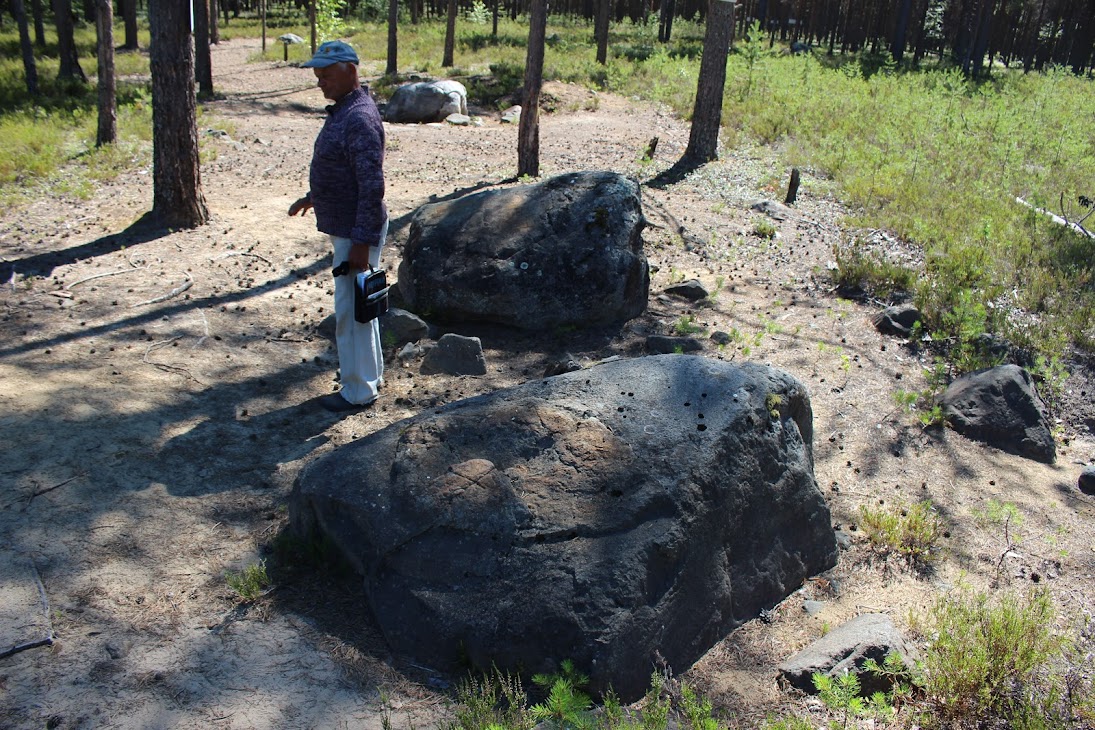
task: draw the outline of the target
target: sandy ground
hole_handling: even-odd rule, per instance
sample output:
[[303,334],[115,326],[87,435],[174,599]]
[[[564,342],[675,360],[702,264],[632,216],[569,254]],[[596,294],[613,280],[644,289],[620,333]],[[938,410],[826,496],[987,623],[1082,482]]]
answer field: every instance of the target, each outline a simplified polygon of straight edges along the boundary
[[[1076,487],[1077,475],[1095,456],[1095,439],[1080,423],[1061,420],[1057,465],[1040,465],[970,443],[952,433],[930,434],[892,404],[895,391],[923,389],[925,361],[896,340],[879,335],[869,323],[876,307],[837,300],[824,273],[833,243],[847,236],[827,182],[806,171],[795,218],[777,223],[779,238],[754,237],[756,198],[781,198],[787,172],[759,151],[737,150],[670,187],[644,186],[647,255],[655,268],[649,312],[615,331],[533,337],[484,328],[459,331],[482,336],[490,371],[483,377],[424,376],[392,357],[379,406],[339,420],[308,405],[336,387],[334,346],[318,326],[331,313],[330,258],[312,217],[289,219],[286,208],[305,188],[312,141],[322,122],[323,101],[309,70],[246,61],[256,42],[232,41],[213,50],[220,100],[207,105],[200,127],[228,132],[206,138],[202,183],[214,220],[200,229],[151,235],[132,225],[151,205],[151,170],[124,175],[88,200],[44,199],[0,216],[0,254],[17,272],[0,290],[0,442],[5,445],[0,470],[1,651],[51,634],[55,642],[0,658],[0,727],[379,727],[389,715],[395,727],[432,727],[447,715],[446,678],[386,650],[372,627],[356,584],[325,575],[275,574],[274,590],[249,604],[227,587],[224,573],[263,560],[286,518],[285,500],[300,467],[322,454],[435,404],[537,378],[549,358],[568,351],[587,364],[609,355],[638,356],[646,334],[670,332],[685,316],[703,328],[741,334],[742,342],[706,351],[710,357],[769,362],[792,372],[810,387],[815,413],[816,475],[838,525],[850,530],[861,507],[932,501],[948,524],[943,561],[928,577],[876,560],[858,539],[827,581],[811,581],[774,611],[771,623],[751,622],[712,649],[685,677],[711,695],[723,716],[745,728],[770,712],[802,706],[776,684],[775,664],[828,629],[864,611],[887,611],[903,627],[942,591],[962,581],[986,587],[1002,563],[1001,587],[1047,586],[1065,613],[1092,606],[1095,595],[1095,507]],[[542,175],[606,168],[649,181],[681,156],[688,125],[649,104],[552,84],[555,112],[542,118]],[[393,279],[410,212],[427,201],[498,184],[516,172],[516,130],[487,111],[482,127],[388,126],[388,200],[394,224],[384,263]],[[1021,542],[1009,558],[1003,527],[981,518],[992,501],[1014,503],[1024,520],[1008,534]],[[716,294],[700,307],[660,295],[667,285],[697,277]],[[1067,400],[1091,402],[1086,380],[1071,380]],[[653,163],[639,158],[654,135],[661,139]],[[802,611],[807,597],[824,601],[816,617]]]

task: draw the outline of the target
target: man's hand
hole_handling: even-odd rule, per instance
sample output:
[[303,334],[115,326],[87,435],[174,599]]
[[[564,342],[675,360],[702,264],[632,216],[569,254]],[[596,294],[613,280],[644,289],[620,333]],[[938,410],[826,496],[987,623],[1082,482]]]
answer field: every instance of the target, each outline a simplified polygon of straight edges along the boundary
[[302,216],[313,207],[309,196],[305,196],[292,203],[288,211],[289,216],[301,215]]
[[358,243],[354,243],[350,248],[347,260],[350,264],[351,268],[359,270],[366,270],[370,268],[370,251],[371,247],[367,244]]

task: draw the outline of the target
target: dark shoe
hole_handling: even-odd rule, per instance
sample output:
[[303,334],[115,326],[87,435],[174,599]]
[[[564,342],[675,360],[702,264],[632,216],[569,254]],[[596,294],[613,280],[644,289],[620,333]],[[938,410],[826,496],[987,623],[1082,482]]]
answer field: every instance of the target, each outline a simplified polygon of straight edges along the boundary
[[363,410],[373,404],[375,400],[362,404],[354,404],[349,402],[339,393],[335,393],[319,398],[317,402],[325,410],[335,413],[346,413]]

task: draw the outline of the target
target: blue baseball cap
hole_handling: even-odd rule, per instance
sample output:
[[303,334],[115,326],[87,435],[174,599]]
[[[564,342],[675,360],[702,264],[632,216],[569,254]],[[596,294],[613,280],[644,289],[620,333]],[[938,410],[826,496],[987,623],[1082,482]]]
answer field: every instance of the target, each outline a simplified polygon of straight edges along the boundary
[[350,45],[342,41],[328,41],[320,45],[311,59],[303,63],[300,67],[311,68],[323,68],[341,62],[346,62],[359,65],[358,55]]

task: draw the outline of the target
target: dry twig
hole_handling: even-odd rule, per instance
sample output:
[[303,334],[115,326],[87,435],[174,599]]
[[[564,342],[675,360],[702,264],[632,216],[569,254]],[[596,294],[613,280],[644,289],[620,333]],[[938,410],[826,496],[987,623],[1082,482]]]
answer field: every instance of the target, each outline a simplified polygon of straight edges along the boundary
[[187,281],[183,284],[164,295],[148,300],[131,305],[134,308],[162,302],[172,298],[188,290],[193,285],[193,278],[186,272]]
[[149,355],[154,351],[172,344],[181,339],[181,335],[166,340],[154,343],[147,348],[141,361],[165,372],[174,373],[183,375],[201,385],[206,385],[197,378],[187,369],[182,367],[149,360]]

